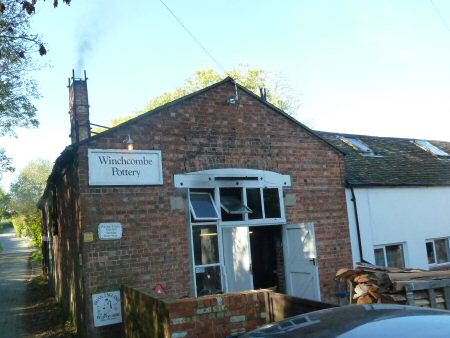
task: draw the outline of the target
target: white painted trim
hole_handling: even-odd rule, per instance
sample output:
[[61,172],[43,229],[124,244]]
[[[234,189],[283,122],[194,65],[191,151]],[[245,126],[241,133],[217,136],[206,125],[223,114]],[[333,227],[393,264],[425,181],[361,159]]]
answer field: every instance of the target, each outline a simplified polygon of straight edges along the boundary
[[[283,175],[275,172],[262,170],[252,169],[230,168],[226,168],[222,169],[216,169],[200,171],[183,174],[175,174],[173,178],[175,188],[199,188],[222,187],[239,187],[244,181],[246,187],[287,187],[291,186],[291,179],[289,175]],[[219,179],[224,177],[224,180]]]
[[298,229],[302,227],[308,228],[310,224],[311,233],[314,243],[314,253],[315,257],[312,257],[316,260],[315,269],[315,275],[317,291],[317,300],[321,302],[320,276],[318,267],[319,263],[317,257],[317,250],[315,234],[314,226],[314,222],[302,222],[304,223],[288,224],[283,224],[282,235],[283,250],[284,260],[283,264],[284,264],[285,275],[286,289],[288,295],[293,295],[292,285],[289,278],[289,272],[287,268],[286,260],[288,256],[286,251],[287,249],[286,240],[287,242],[287,229]]

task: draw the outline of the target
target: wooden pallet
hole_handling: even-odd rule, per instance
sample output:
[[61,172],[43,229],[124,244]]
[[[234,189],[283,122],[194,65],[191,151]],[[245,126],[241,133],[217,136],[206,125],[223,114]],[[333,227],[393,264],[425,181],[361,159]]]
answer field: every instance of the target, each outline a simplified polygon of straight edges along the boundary
[[406,295],[407,305],[418,306],[436,308],[441,308],[450,310],[450,279],[443,279],[441,280],[413,281],[403,282]]

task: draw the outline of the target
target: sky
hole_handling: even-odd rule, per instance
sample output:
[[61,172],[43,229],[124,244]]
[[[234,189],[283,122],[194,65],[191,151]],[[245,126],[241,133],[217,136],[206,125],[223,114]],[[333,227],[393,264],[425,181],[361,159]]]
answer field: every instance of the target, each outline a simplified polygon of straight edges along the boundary
[[[293,116],[312,129],[347,133],[450,141],[449,123],[450,117],[450,0],[399,0],[393,1],[335,0],[163,0],[226,70],[243,63],[252,68],[260,68],[285,82],[290,93],[298,98],[300,106]],[[16,168],[15,174],[3,174],[1,184],[6,191],[22,169],[31,159],[42,158],[53,162],[69,143],[68,80],[74,67],[78,76],[83,70],[87,71],[91,122],[109,126],[112,119],[132,113],[143,108],[151,98],[179,86],[197,70],[209,66],[221,73],[221,70],[184,30],[159,0],[133,1],[107,0],[72,0],[70,8],[62,3],[54,10],[51,1],[38,2],[37,12],[32,19],[32,28],[42,35],[49,53],[42,60],[51,65],[33,74],[39,85],[41,97],[36,103],[40,128],[17,130],[18,138],[0,138],[0,147],[5,147]]]

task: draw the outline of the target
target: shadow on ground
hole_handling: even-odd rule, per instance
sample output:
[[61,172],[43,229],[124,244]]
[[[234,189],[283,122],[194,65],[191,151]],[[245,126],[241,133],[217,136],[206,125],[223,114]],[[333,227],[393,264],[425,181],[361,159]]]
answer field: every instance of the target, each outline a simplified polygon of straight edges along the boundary
[[76,331],[70,322],[66,321],[61,307],[52,296],[49,290],[48,281],[40,274],[40,268],[38,264],[30,259],[31,270],[33,271],[33,276],[27,284],[26,297],[26,305],[24,311],[24,316],[25,330],[27,333],[26,337],[65,338],[76,337]]

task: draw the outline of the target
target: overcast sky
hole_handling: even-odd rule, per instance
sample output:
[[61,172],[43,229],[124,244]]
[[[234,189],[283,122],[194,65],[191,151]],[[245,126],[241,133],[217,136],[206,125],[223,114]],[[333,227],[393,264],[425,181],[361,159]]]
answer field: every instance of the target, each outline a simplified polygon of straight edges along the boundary
[[[298,95],[301,106],[295,117],[313,129],[384,136],[450,140],[449,126],[450,94],[450,1],[442,0],[351,1],[273,0],[163,0],[227,70],[241,63],[260,68],[285,79],[294,94]],[[32,27],[42,34],[48,48],[46,59],[52,66],[36,74],[42,96],[37,102],[41,127],[35,130],[19,130],[19,139],[1,138],[0,143],[14,160],[18,172],[33,158],[44,158],[53,162],[69,142],[69,125],[67,80],[75,66],[78,71],[87,69],[91,122],[108,126],[113,118],[129,114],[144,107],[151,98],[176,87],[197,70],[209,65],[217,71],[221,71],[175,20],[159,0],[134,1],[104,0],[73,0],[70,8],[62,4],[54,11],[50,1],[40,2]],[[4,175],[1,186],[8,188],[15,175]]]

